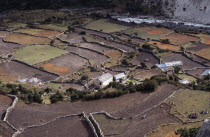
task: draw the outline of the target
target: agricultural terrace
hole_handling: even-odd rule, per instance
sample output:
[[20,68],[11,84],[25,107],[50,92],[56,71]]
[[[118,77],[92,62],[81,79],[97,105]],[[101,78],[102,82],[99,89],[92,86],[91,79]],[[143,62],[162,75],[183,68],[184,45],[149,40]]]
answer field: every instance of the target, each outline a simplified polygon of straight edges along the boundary
[[31,35],[43,37],[47,37],[52,38],[50,37],[55,37],[61,34],[60,32],[56,31],[47,30],[43,29],[20,29],[13,32],[23,33]]
[[130,119],[122,120],[116,120],[112,119],[107,116],[103,114],[97,114],[93,115],[95,120],[96,120],[105,136],[116,135],[122,134],[126,129],[129,125],[131,121]]
[[0,129],[1,133],[0,131],[0,137],[12,137],[12,136],[16,131],[8,124],[6,122],[0,121]]
[[0,31],[0,38],[2,38],[6,36],[9,32],[5,31]]
[[145,63],[148,67],[151,67],[156,64],[159,64],[159,59],[153,55],[153,54],[141,51],[139,51],[139,53],[135,58],[133,62],[134,65],[141,65],[141,63]]
[[192,60],[181,53],[166,53],[168,54],[164,54],[161,56],[162,62],[166,62],[177,61],[181,61],[183,62],[183,66],[181,67],[185,70],[188,69],[192,69],[198,67],[204,67],[203,65],[199,64],[199,63]]
[[161,74],[161,70],[157,69],[146,70],[144,69],[136,69],[130,74],[136,79],[140,79],[138,80],[144,81],[145,79],[149,79],[153,76]]
[[[210,99],[210,93],[208,92],[203,91],[187,90],[187,89],[176,93],[173,97],[168,99],[166,102],[167,104],[171,105],[172,109],[171,107],[170,113],[182,120],[184,122],[195,121],[199,120],[203,120],[210,117],[210,114],[201,114],[202,111],[206,111],[206,110],[210,111],[209,101]],[[193,113],[197,113],[198,115],[198,119],[189,119],[188,116]]]
[[4,118],[3,117],[4,112],[6,112],[7,108],[11,105],[13,100],[11,100],[13,99],[7,96],[1,95],[0,96],[0,119]]
[[20,47],[18,46],[20,45],[11,43],[3,42],[3,41],[0,37],[0,56],[4,55],[11,51],[11,50]]
[[29,78],[36,77],[40,79],[44,82],[45,82],[49,81],[54,80],[59,76],[51,74],[37,69],[32,67],[25,64],[20,63],[16,61],[9,61],[11,62],[0,65],[0,69],[1,69],[11,74],[11,75],[15,75],[16,77],[20,77],[21,79],[25,78]]
[[89,64],[88,60],[85,59],[77,55],[72,53],[69,53],[54,59],[46,62],[42,64],[38,65],[38,66],[43,68],[44,70],[55,73],[62,76],[68,75],[78,71],[80,69],[85,67],[89,65]]
[[106,39],[106,38],[99,36],[96,36],[89,38],[88,42],[94,42],[104,45],[115,48],[119,49],[125,52],[133,52],[136,50],[134,48],[128,45],[126,45],[116,42],[111,41]]
[[5,70],[0,68],[0,81],[7,82],[13,82],[18,80],[18,76],[14,75],[11,73]]
[[55,42],[51,43],[54,44],[52,45],[59,48],[64,49],[68,46],[68,43],[62,42],[61,40],[57,39],[53,41]]
[[136,28],[132,28],[124,31],[124,33],[129,35],[132,36],[141,38],[146,39],[157,39],[164,36],[169,34],[173,32],[173,30],[170,30],[165,28],[149,27],[140,27]]
[[129,35],[120,33],[116,33],[115,36],[116,36],[121,40],[127,42],[131,41],[133,43],[137,44],[141,44],[145,42],[145,40],[137,37],[133,37]]
[[14,21],[10,19],[4,19],[2,20],[1,20],[0,24],[3,26],[10,28],[23,28],[27,26],[27,24],[22,23]]
[[199,38],[194,36],[184,35],[186,34],[175,33],[171,33],[173,34],[170,34],[160,38],[161,39],[169,39],[170,44],[177,45],[177,46],[181,46],[190,42],[194,42],[199,40]]
[[64,137],[83,137],[94,136],[91,130],[87,130],[90,128],[87,122],[83,120],[82,121],[82,117],[76,116],[72,116],[70,117],[60,118],[47,124],[31,128],[28,128],[24,130],[24,132],[17,136],[20,137],[46,137],[52,136],[59,137],[57,136]]
[[30,46],[24,47],[18,50],[14,53],[15,59],[17,59],[18,60],[32,65],[49,60],[56,57],[61,56],[63,54],[69,53],[67,52],[69,51],[62,50],[58,48],[47,45],[34,45]]
[[40,24],[42,25],[38,25],[37,27],[43,29],[48,29],[50,30],[63,31],[61,32],[66,31],[68,30],[68,27],[65,25],[61,24]]
[[207,69],[210,69],[210,68],[199,68],[197,69],[186,71],[186,73],[194,76],[198,78],[202,78],[201,74]]
[[60,39],[63,41],[65,41],[71,44],[74,44],[84,42],[83,37],[83,35],[79,35],[78,33],[67,33],[69,34],[64,34],[60,36]]
[[197,52],[194,53],[199,56],[207,59],[210,60],[210,53],[209,55],[210,51],[210,47],[206,48],[205,48]]
[[110,20],[103,19],[99,19],[101,20],[97,20],[90,22],[87,26],[86,24],[85,28],[95,30],[109,33],[119,31],[125,30],[129,28],[128,26],[122,26],[124,25],[115,24],[108,21]]
[[199,35],[195,35],[200,38],[202,43],[209,45],[210,45],[210,35],[202,34],[197,34]]
[[75,31],[79,33],[83,31],[87,32],[86,33],[86,34],[91,35],[97,35],[102,37],[106,37],[107,38],[111,36],[110,34],[102,32],[97,31],[84,28],[76,27],[75,26]]
[[164,50],[177,51],[177,52],[181,50],[181,47],[180,46],[170,45],[172,44],[167,44],[156,41],[151,41],[146,43],[151,44],[152,44],[157,47]]
[[164,125],[160,127],[155,131],[150,131],[152,132],[145,137],[180,137],[180,135],[176,135],[175,132],[176,131],[181,128],[196,128],[201,126],[202,124],[202,122],[197,122],[193,123],[181,124],[169,125],[171,124],[167,125]]
[[195,82],[197,79],[194,77],[187,74],[178,74],[178,76],[179,78],[189,80],[191,82]]
[[8,35],[4,38],[3,39],[4,41],[9,42],[17,43],[22,45],[26,45],[39,44],[50,44],[51,40],[47,38],[32,36],[25,34],[17,33],[13,33]]
[[96,52],[86,49],[78,47],[73,46],[69,46],[65,49],[68,50],[70,52],[72,52],[78,54],[83,57],[87,58],[91,64],[92,65],[98,65],[103,63],[104,62],[108,61],[108,57],[105,56]]
[[114,49],[99,45],[100,44],[86,43],[81,43],[80,42],[79,47],[83,47],[86,48],[91,49],[104,54],[110,57],[110,61],[106,63],[105,67],[106,66],[108,67],[112,66],[117,65],[119,61],[122,56],[122,53],[120,51],[116,50],[114,50]]

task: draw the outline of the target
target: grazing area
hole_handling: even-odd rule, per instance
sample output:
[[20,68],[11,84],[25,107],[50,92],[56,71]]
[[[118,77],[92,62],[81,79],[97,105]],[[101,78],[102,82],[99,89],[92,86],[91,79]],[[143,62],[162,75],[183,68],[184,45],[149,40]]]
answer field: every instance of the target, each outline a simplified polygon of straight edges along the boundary
[[28,136],[33,137],[41,137],[54,136],[59,137],[57,136],[68,137],[83,137],[94,136],[92,132],[89,129],[88,131],[89,126],[87,122],[82,119],[82,117],[76,116],[68,116],[70,117],[60,118],[55,120],[50,123],[46,124],[36,127],[26,129],[17,137],[24,137]]
[[178,76],[179,78],[189,80],[191,82],[196,82],[197,79],[194,77],[187,74],[178,74]]
[[9,32],[5,31],[0,31],[0,38],[2,38],[6,36]]
[[150,133],[150,134],[147,135],[147,137],[180,137],[180,135],[176,135],[175,132],[176,131],[181,128],[196,128],[201,126],[202,124],[202,122],[197,122],[193,123],[181,124],[170,125],[170,124],[168,125],[164,125],[160,127],[155,131]]
[[182,61],[184,65],[181,67],[185,70],[192,69],[198,67],[205,67],[199,63],[192,60],[181,53],[169,53],[167,54],[166,54],[162,56],[161,57],[162,61],[165,62],[178,61]]
[[0,120],[4,118],[3,117],[7,109],[12,103],[13,99],[12,101],[12,98],[9,97],[4,95],[0,95]]
[[169,39],[170,44],[177,45],[177,46],[181,46],[190,42],[194,42],[199,40],[199,38],[194,36],[184,35],[186,34],[175,33],[171,33],[173,34],[170,34],[160,38],[161,39]]
[[101,19],[100,20],[96,20],[91,22],[87,25],[84,27],[86,28],[99,31],[106,32],[108,33],[113,32],[125,30],[129,28],[129,27],[117,24],[115,24],[108,21],[110,20]]
[[62,50],[58,48],[47,45],[34,45],[30,46],[24,47],[16,51],[14,54],[15,59],[16,59],[23,62],[33,65],[39,63],[49,60],[62,55],[68,53],[68,51]]
[[60,32],[48,30],[40,29],[18,29],[20,30],[16,30],[15,32],[28,34],[31,35],[43,37],[50,37],[48,38],[52,37],[55,37],[61,34]]
[[83,35],[79,35],[78,33],[67,33],[69,34],[61,35],[60,38],[63,42],[64,41],[68,42],[70,44],[75,44],[80,43],[84,41],[83,39]]
[[102,54],[100,54],[91,50],[86,49],[74,46],[69,46],[65,49],[68,50],[70,52],[72,52],[78,54],[83,57],[88,59],[90,63],[90,64],[95,66],[96,65],[102,64],[104,62],[108,61],[108,57],[107,57]]
[[196,68],[198,69],[194,69],[192,70],[186,71],[186,73],[194,76],[201,79],[202,77],[203,72],[207,69],[205,68]]
[[12,50],[16,48],[21,47],[17,44],[16,44],[4,42],[2,41],[4,40],[0,39],[0,56],[4,55],[8,53]]
[[4,38],[2,39],[6,42],[10,42],[19,44],[24,45],[40,44],[50,44],[51,40],[47,38],[32,36],[25,34],[17,33],[13,33],[8,35]]
[[144,39],[157,39],[161,37],[169,34],[173,32],[174,31],[165,28],[149,27],[139,27],[137,28],[132,28],[124,31],[124,33],[129,35],[132,36],[138,37]]
[[72,53],[67,53],[69,54],[66,54],[62,56],[58,57],[40,65],[38,65],[44,69],[44,70],[55,73],[62,76],[68,75],[78,71],[78,70],[88,66],[89,65],[88,60],[85,59],[77,55]]
[[202,34],[197,34],[196,36],[200,38],[202,43],[209,45],[210,45],[210,35]]
[[181,47],[180,46],[170,45],[172,44],[167,44],[156,41],[151,41],[149,42],[148,43],[148,44],[152,44],[157,47],[164,50],[177,51],[178,53],[181,49]]
[[207,59],[210,60],[210,56],[209,51],[210,53],[210,47],[206,48],[205,48],[195,53],[195,54],[199,56]]
[[[171,105],[171,108],[170,113],[182,120],[184,122],[194,121],[203,120],[209,117],[210,115],[210,114],[203,114],[200,112],[205,111],[210,111],[209,102],[208,100],[210,99],[210,92],[191,90],[187,90],[187,89],[176,93],[173,98],[169,98],[166,102],[167,104]],[[190,119],[189,116],[194,113],[198,114],[198,118],[194,119]]]
[[1,133],[0,131],[0,137],[11,137],[16,131],[9,125],[5,122],[1,121],[0,122],[0,129]]
[[0,65],[0,68],[12,74],[13,75],[17,76],[15,77],[20,77],[21,79],[25,78],[29,78],[36,77],[40,79],[45,82],[48,81],[50,81],[55,79],[59,76],[49,73],[48,73],[44,71],[42,71],[27,65],[16,61],[11,61],[5,64]]
[[118,120],[112,119],[109,117],[103,114],[97,114],[93,115],[94,117],[94,118],[98,124],[99,124],[101,129],[105,136],[116,135],[122,134],[126,129],[129,125],[131,121],[130,119],[120,119]]

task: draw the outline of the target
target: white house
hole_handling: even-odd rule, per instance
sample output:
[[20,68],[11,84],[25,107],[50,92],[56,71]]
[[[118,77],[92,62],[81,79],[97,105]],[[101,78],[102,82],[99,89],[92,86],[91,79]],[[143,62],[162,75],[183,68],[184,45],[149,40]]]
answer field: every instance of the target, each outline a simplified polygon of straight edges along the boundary
[[201,74],[201,76],[205,76],[210,75],[210,69],[206,70]]
[[113,82],[113,75],[109,73],[105,73],[103,74],[96,79],[95,81],[95,85],[101,88],[103,88],[109,85],[109,83]]
[[116,75],[115,74],[114,78],[116,81],[117,82],[118,82],[122,79],[126,79],[126,74],[124,73],[120,73]]

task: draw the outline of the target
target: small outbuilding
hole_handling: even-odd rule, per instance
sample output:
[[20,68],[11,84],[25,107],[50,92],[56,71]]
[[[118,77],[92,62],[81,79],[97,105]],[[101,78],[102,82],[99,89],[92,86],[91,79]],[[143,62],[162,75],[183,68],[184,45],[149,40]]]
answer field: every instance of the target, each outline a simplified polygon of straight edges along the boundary
[[186,84],[184,85],[190,84],[190,81],[186,79],[185,79],[178,81],[182,84]]
[[116,75],[115,74],[114,78],[116,82],[120,82],[121,80],[125,80],[127,76],[126,75],[125,73],[120,73]]
[[113,82],[113,75],[109,73],[105,73],[103,74],[96,79],[95,81],[95,85],[101,89],[109,85],[109,83]]

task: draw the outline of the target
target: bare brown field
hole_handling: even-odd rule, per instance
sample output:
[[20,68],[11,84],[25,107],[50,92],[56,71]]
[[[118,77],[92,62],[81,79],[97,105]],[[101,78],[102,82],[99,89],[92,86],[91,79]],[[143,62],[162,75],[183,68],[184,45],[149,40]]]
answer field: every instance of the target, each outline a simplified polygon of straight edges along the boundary
[[180,53],[168,53],[168,54],[161,56],[161,57],[164,63],[165,62],[178,61],[182,61],[183,63],[183,64],[182,68],[186,70],[186,69],[190,69],[198,67],[204,67],[204,66],[192,60],[185,56]]
[[16,61],[9,61],[11,62],[1,65],[0,64],[0,68],[12,74],[13,75],[18,76],[16,77],[20,76],[20,78],[31,78],[36,76],[38,78],[44,81],[44,82],[56,79],[57,77],[56,75],[45,72],[32,67],[18,62]]
[[196,55],[200,56],[209,60],[210,60],[210,53],[209,55],[210,51],[210,47],[206,48],[205,48],[199,51],[195,52]]
[[55,37],[61,34],[60,32],[56,31],[47,30],[43,29],[21,29],[17,30],[14,32],[21,33],[37,36],[44,37],[50,37],[48,38],[52,37]]
[[181,46],[190,42],[198,41],[200,39],[197,37],[191,36],[183,34],[175,33],[171,33],[173,34],[170,34],[166,36],[159,38],[162,39],[169,39],[170,43],[176,45]]
[[55,73],[62,76],[68,75],[78,71],[80,69],[85,67],[89,65],[88,62],[89,61],[85,59],[80,57],[79,56],[72,53],[67,53],[69,54],[63,55],[50,61],[47,61],[47,62],[40,65],[38,65],[47,71]]
[[15,130],[5,122],[1,121],[0,122],[0,132],[1,130],[0,135],[2,137],[11,137],[15,132]]
[[0,68],[0,81],[7,82],[13,82],[18,80],[18,76],[14,75],[9,72],[5,70]]
[[162,73],[161,70],[157,69],[148,70],[142,69],[137,69],[135,70],[130,74],[133,75],[134,78],[137,79],[138,79],[142,81],[146,79],[149,79],[153,76],[158,75]]
[[0,31],[0,38],[2,38],[6,36],[9,32],[5,31]]
[[0,56],[4,55],[10,52],[11,50],[19,47],[19,45],[17,44],[9,43],[5,42],[4,43],[2,39],[0,39]]
[[11,105],[13,100],[11,100],[13,99],[9,97],[4,95],[0,95],[0,120],[3,119],[3,115],[6,111],[7,108]]
[[105,56],[96,52],[86,49],[78,47],[73,46],[69,46],[65,49],[68,50],[70,52],[72,52],[80,55],[81,56],[86,58],[89,59],[89,60],[92,66],[93,65],[98,65],[103,63],[104,62],[108,61],[108,57]]
[[175,51],[180,51],[181,47],[172,45],[170,44],[166,44],[159,42],[155,41],[152,41],[148,42],[148,44],[152,44],[157,47],[161,49]]
[[16,43],[23,45],[27,45],[38,44],[50,44],[51,40],[47,38],[32,36],[25,34],[16,33],[12,33],[12,34],[7,35],[3,40],[7,42],[11,42]]
[[31,128],[26,129],[22,134],[18,135],[18,137],[51,137],[49,136],[58,137],[90,137],[94,136],[90,129],[89,128],[87,123],[80,117],[76,116],[71,116],[73,117],[60,118],[54,121],[53,122],[42,126]]
[[138,53],[140,54],[136,56],[133,62],[134,65],[141,65],[141,63],[145,63],[148,67],[150,67],[156,64],[159,64],[159,59],[150,53],[144,52],[142,51]]

